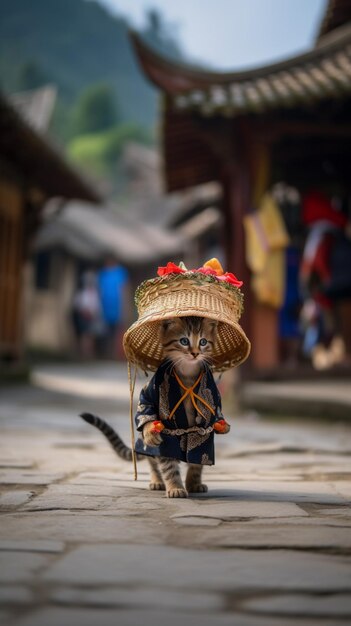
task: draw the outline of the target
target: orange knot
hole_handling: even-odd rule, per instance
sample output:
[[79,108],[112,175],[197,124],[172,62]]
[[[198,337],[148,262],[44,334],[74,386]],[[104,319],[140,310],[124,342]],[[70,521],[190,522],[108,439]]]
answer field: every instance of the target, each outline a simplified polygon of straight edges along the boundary
[[201,402],[214,416],[215,412],[214,410],[200,395],[196,394],[194,390],[199,383],[203,376],[203,373],[201,373],[195,382],[191,387],[187,388],[178,376],[176,372],[174,372],[175,377],[179,385],[185,392],[172,410],[168,418],[168,419],[172,419],[176,411],[183,401],[189,396],[195,410],[204,418],[204,413],[200,409],[197,402]]

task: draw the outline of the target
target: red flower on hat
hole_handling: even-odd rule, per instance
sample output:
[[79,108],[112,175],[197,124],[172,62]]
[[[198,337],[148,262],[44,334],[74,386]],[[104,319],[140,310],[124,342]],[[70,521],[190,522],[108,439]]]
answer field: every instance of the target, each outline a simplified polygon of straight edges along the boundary
[[182,274],[180,273],[185,273],[185,271],[187,271],[182,268],[171,262],[168,262],[166,266],[164,266],[158,267],[157,274],[158,276],[162,276],[167,275],[173,273]]
[[187,270],[182,262],[179,266],[172,262],[168,262],[166,266],[158,267],[157,276],[164,276],[170,274],[182,274],[188,271],[199,273],[206,275],[210,275],[216,278],[217,280],[226,282],[238,288],[242,286],[243,282],[237,279],[235,275],[227,272],[225,273],[217,259],[212,259],[199,268],[192,270]]
[[239,288],[243,285],[243,281],[238,280],[236,276],[234,274],[226,272],[225,274],[218,276],[216,276],[217,280],[224,281],[233,285]]
[[217,276],[217,272],[215,270],[208,267],[201,267],[193,271],[207,275],[210,275]]

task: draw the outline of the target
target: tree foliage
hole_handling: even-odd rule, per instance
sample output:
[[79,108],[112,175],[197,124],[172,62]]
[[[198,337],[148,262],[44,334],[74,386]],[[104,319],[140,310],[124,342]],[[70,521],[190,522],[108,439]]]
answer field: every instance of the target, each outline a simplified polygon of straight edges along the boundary
[[135,124],[121,124],[109,130],[98,133],[93,133],[79,136],[72,140],[68,147],[68,153],[71,159],[78,165],[95,174],[107,176],[111,174],[117,163],[121,155],[124,145],[129,141],[138,141],[142,143],[149,143],[150,139],[149,134],[141,127]]
[[22,91],[35,89],[47,84],[51,82],[47,72],[45,72],[37,62],[29,60],[23,63],[23,65],[19,68],[18,77],[18,89]]
[[70,107],[76,102],[82,91],[93,84],[104,83],[111,86],[118,101],[120,115],[123,121],[135,121],[146,126],[152,126],[155,122],[157,107],[157,95],[145,78],[136,60],[128,35],[128,24],[124,18],[113,15],[103,6],[97,2],[82,0],[0,0],[0,82],[6,92],[23,90],[23,66],[29,61],[37,66],[58,89],[59,96]]
[[115,96],[112,87],[106,84],[96,84],[89,87],[83,91],[79,98],[73,114],[73,135],[81,135],[103,131],[107,130],[116,124],[118,120],[117,108],[115,100]]

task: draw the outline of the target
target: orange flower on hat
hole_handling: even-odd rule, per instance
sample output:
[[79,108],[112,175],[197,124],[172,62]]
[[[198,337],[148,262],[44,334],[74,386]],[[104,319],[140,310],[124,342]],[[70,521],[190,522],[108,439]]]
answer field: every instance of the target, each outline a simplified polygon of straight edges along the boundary
[[205,262],[203,266],[204,268],[208,268],[214,271],[216,275],[223,275],[224,271],[220,263],[217,258],[213,258]]

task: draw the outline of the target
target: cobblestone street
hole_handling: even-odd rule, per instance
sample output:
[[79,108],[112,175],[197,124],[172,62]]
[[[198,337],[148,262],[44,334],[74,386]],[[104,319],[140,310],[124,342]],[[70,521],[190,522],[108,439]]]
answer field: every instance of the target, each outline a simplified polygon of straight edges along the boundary
[[108,420],[129,444],[128,387],[125,367],[105,365],[66,369],[66,376],[60,376],[60,368],[34,372],[34,385],[2,389],[0,411],[1,424],[0,467],[1,488],[0,560],[1,600],[0,621],[7,626],[103,626],[166,625],[237,626],[325,625],[350,624],[351,615],[351,466],[351,427],[343,422],[309,420],[270,420],[248,412],[231,421],[231,434],[216,440],[217,465],[204,471],[210,492],[186,499],[170,500],[161,492],[149,492],[147,463],[138,463],[139,479],[134,483],[132,466],[117,458],[102,435],[81,421],[77,415],[83,410],[94,411]]

